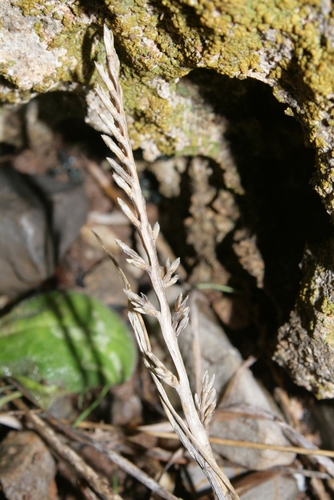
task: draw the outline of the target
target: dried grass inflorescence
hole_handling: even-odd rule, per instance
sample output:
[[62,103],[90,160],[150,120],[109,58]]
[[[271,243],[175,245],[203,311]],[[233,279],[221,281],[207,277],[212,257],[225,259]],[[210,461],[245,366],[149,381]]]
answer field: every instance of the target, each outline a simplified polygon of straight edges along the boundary
[[[125,292],[129,301],[129,319],[132,325],[144,363],[150,372],[155,383],[166,414],[175,431],[183,444],[201,467],[211,484],[216,498],[235,500],[239,498],[228,479],[215,461],[205,428],[212,417],[216,398],[212,380],[205,374],[202,385],[201,396],[197,396],[195,401],[190,388],[188,377],[178,345],[178,337],[188,322],[189,308],[185,299],[180,295],[176,301],[173,314],[171,314],[165,290],[177,281],[178,276],[174,274],[179,264],[179,258],[171,263],[168,259],[163,266],[159,263],[156,246],[159,230],[158,223],[152,228],[148,220],[145,201],[142,194],[127,128],[126,119],[123,107],[122,90],[119,81],[119,61],[114,48],[112,34],[105,26],[104,37],[107,60],[107,70],[99,64],[95,64],[108,91],[99,86],[96,90],[105,108],[106,113],[101,113],[100,117],[110,131],[110,137],[106,135],[102,136],[106,144],[118,159],[120,164],[110,157],[108,161],[113,170],[113,177],[118,186],[128,195],[132,208],[119,198],[119,204],[124,213],[135,227],[141,240],[147,258],[147,262],[136,252],[120,241],[116,242],[128,257],[127,261],[134,266],[145,271],[148,275],[159,304],[157,309],[144,294],[139,295],[131,291],[128,281],[112,255],[108,252],[122,276],[125,286]],[[141,314],[153,315],[159,323],[164,340],[175,367],[175,374],[170,371],[157,357],[152,351],[149,337]],[[163,384],[167,384],[177,391],[184,412],[185,422],[176,412],[167,395]]]

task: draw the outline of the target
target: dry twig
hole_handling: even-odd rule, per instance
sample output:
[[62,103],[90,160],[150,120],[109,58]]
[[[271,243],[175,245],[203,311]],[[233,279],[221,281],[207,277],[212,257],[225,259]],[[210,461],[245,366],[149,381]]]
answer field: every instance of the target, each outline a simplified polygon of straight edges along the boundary
[[81,478],[85,479],[92,490],[96,492],[99,496],[105,500],[122,500],[121,496],[114,492],[105,479],[106,478],[101,477],[71,448],[60,440],[56,433],[52,429],[49,425],[44,422],[36,413],[30,410],[22,400],[16,400],[14,404],[23,414],[29,427],[33,428],[51,447],[59,458],[60,457],[66,462],[71,465],[76,472]]
[[106,480],[96,472],[71,448],[61,441],[54,431],[38,416],[30,411],[26,416],[26,417],[30,424],[53,449],[59,456],[71,465],[80,476],[84,478],[94,491],[100,495],[104,500],[122,500],[122,497],[116,493],[112,491],[111,487],[107,484]]
[[[330,457],[334,457],[334,450],[324,450],[316,448],[309,448],[298,446],[277,445],[273,444],[231,439],[210,436],[209,441],[212,443],[218,444],[226,446],[247,448],[254,449],[272,450],[279,451],[283,453],[291,453],[309,456]],[[152,426],[139,426],[138,430],[155,437],[173,440],[179,439],[177,435],[169,431],[163,431],[155,430],[154,425]],[[302,469],[300,473],[306,472]]]
[[[50,423],[71,439],[91,447],[94,447],[98,452],[103,454],[108,457],[109,460],[120,468],[143,484],[155,494],[166,500],[179,500],[179,499],[164,489],[160,484],[150,477],[143,471],[138,468],[137,466],[121,455],[85,433],[80,432],[76,429],[62,423],[55,419],[49,417],[48,419]],[[92,423],[85,422],[84,426],[96,428],[98,424],[94,423],[94,426],[88,424]],[[106,428],[110,430],[111,425]]]
[[[118,159],[120,164],[110,157],[108,161],[112,168],[114,180],[130,199],[132,207],[119,198],[119,204],[124,213],[135,227],[141,240],[146,256],[146,261],[136,252],[120,241],[116,242],[128,257],[128,262],[148,274],[159,305],[157,310],[144,294],[138,295],[131,291],[128,281],[119,268],[125,284],[125,293],[129,300],[129,319],[133,327],[142,357],[146,366],[150,371],[158,390],[161,401],[168,418],[183,444],[201,467],[211,484],[216,498],[235,500],[239,498],[228,479],[217,465],[204,427],[212,416],[215,403],[211,384],[207,377],[200,395],[195,402],[190,387],[188,377],[178,345],[178,336],[188,323],[189,310],[186,299],[180,295],[176,302],[172,316],[166,295],[166,288],[174,284],[179,277],[174,274],[179,264],[179,258],[171,263],[168,258],[164,266],[159,263],[156,248],[156,242],[159,232],[158,222],[152,228],[148,220],[145,201],[142,194],[127,128],[125,113],[123,107],[122,90],[118,79],[119,69],[119,61],[114,48],[112,34],[105,26],[104,39],[107,57],[107,71],[101,65],[95,64],[108,92],[100,86],[96,90],[106,110],[100,116],[110,132],[112,138],[106,135],[102,136],[106,144]],[[159,323],[164,340],[175,367],[175,374],[168,370],[152,351],[150,341],[141,314],[153,315]],[[163,383],[172,386],[178,393],[185,417],[186,424],[176,412],[167,395]]]

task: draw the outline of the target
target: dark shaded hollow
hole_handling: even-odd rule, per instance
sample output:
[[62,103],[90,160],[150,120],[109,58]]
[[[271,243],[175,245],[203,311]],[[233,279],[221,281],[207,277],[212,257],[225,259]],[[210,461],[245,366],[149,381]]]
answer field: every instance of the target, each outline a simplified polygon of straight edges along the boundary
[[74,94],[70,92],[58,91],[37,95],[36,99],[38,106],[38,118],[45,123],[55,132],[60,134],[64,143],[70,145],[76,145],[86,152],[98,158],[104,158],[110,154],[109,150],[102,139],[100,133],[85,123],[85,119],[87,108],[83,94]]
[[[300,278],[300,263],[306,245],[326,240],[333,232],[331,223],[318,195],[309,184],[316,169],[314,151],[306,147],[301,126],[295,119],[284,114],[285,106],[275,99],[269,86],[255,80],[233,80],[210,70],[195,70],[185,78],[197,85],[202,96],[216,113],[226,118],[228,122],[225,138],[229,143],[230,151],[240,176],[245,196],[235,195],[241,214],[235,228],[216,248],[217,258],[232,275],[232,286],[244,288],[242,281],[249,280],[245,287],[252,290],[264,315],[269,314],[268,323],[271,333],[275,336],[278,327],[287,319],[296,299]],[[189,213],[190,187],[186,172],[181,181],[182,191],[178,199],[164,201],[162,221],[162,227],[176,253],[184,262],[192,251],[185,243],[183,220]],[[257,244],[265,263],[264,290],[257,290],[254,280],[241,267],[232,248],[234,230],[246,226],[257,238]],[[220,168],[212,162],[213,173],[210,184],[222,189],[225,185]]]

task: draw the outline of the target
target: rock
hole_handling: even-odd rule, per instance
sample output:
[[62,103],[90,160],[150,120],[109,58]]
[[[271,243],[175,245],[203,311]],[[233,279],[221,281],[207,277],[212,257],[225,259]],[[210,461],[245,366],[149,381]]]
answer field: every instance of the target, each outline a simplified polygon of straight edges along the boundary
[[[128,300],[123,291],[123,283],[114,265],[109,259],[105,259],[94,267],[85,277],[85,288],[83,291],[89,295],[96,298],[106,304],[118,307],[128,307]],[[130,282],[132,290],[137,291],[137,284],[130,273],[127,273],[127,277]],[[127,262],[123,265],[126,266]],[[106,241],[102,238],[104,242]]]
[[42,281],[54,273],[54,251],[52,243],[52,237],[42,201],[37,194],[25,180],[23,176],[8,166],[1,166],[0,173],[0,261],[1,278],[0,292],[10,297],[14,296],[36,286]]
[[56,472],[56,467],[55,462],[49,451],[42,440],[33,432],[28,431],[22,431],[18,432],[10,432],[0,445],[0,482],[4,495],[7,500],[21,500],[32,499],[55,500],[57,497],[54,479]]
[[334,307],[333,303],[334,295],[334,276],[333,272],[334,264],[333,253],[334,239],[326,243],[307,249],[304,255],[302,266],[303,270],[303,277],[295,310],[291,312],[289,322],[285,323],[279,330],[278,343],[274,357],[276,361],[288,371],[296,383],[314,392],[319,399],[334,397]]
[[[214,386],[218,395],[218,401],[229,381],[241,365],[242,359],[239,353],[232,345],[208,307],[198,301],[196,305],[198,318],[199,350],[201,357],[201,367],[202,375],[207,370],[211,376],[215,373],[215,381]],[[243,416],[230,416],[224,419],[224,412],[219,411],[220,405],[210,426],[210,435],[221,438],[273,444],[285,446],[290,445],[275,422],[259,418],[250,418]],[[254,470],[262,470],[279,465],[286,465],[293,462],[295,455],[291,453],[284,453],[271,450],[260,450],[213,445],[214,449],[235,464]],[[248,368],[244,368],[238,376],[232,391],[228,399],[228,405],[250,405],[272,413],[279,413],[273,402],[255,379],[252,373]],[[185,331],[181,333],[179,340],[181,350],[193,388],[195,388],[195,374],[193,348],[192,344],[194,333],[188,326]],[[220,408],[224,410],[225,400]]]
[[72,186],[57,182],[49,178],[40,176],[27,176],[17,172],[8,164],[0,167],[0,270],[1,274],[0,293],[12,298],[37,286],[43,281],[53,275],[56,264],[68,249],[78,233],[85,220],[88,210],[88,206],[82,186]]
[[[64,28],[65,18],[70,22],[69,30],[74,34],[73,29],[83,42],[82,38],[86,32],[82,29],[82,24],[86,27],[88,17],[83,14],[77,18],[75,23],[70,6],[57,1],[50,4],[50,8],[46,10],[44,2],[32,4],[28,2],[22,2],[18,4],[10,0],[3,0],[0,5],[0,16],[2,20],[0,35],[0,59],[2,63],[2,72],[3,82],[1,86],[0,95],[2,99],[8,102],[18,102],[27,101],[38,92],[44,92],[54,89],[61,81],[65,90],[66,71],[74,71],[78,61],[70,46],[70,36],[67,41],[64,33],[69,31]],[[78,42],[77,53],[81,53],[81,44]],[[80,17],[82,22],[77,23]]]
[[244,483],[249,479],[249,486],[244,485],[244,488],[240,489],[240,500],[276,500],[280,499],[289,500],[296,500],[301,497],[298,483],[295,477],[291,476],[286,476],[278,472],[269,472],[261,477],[260,473],[257,473],[258,478],[253,477],[257,474],[251,474],[253,485],[249,477],[246,477]]
[[[300,475],[300,482],[293,476],[287,476],[278,471],[264,471],[247,474],[246,470],[223,466],[224,472],[229,479],[234,479],[234,485],[241,500],[277,500],[281,499],[288,500],[297,500],[300,496],[300,492],[304,490],[305,478]],[[193,489],[187,488],[190,494],[194,491],[198,495],[207,491],[210,486],[200,467],[197,464],[191,463],[187,466],[188,478],[182,469],[185,485],[189,484],[189,476],[191,479],[191,485]]]
[[332,348],[316,338],[312,338],[306,329],[303,327],[301,318],[297,312],[293,311],[290,316],[289,322],[283,325],[279,330],[278,343],[274,357],[275,360],[288,371],[295,383],[304,387],[308,390],[314,392],[318,398],[334,398],[333,368],[334,354]]
[[81,227],[85,222],[88,212],[88,202],[81,184],[78,185],[60,182],[46,176],[37,175],[32,178],[33,183],[38,186],[44,195],[47,202],[52,208],[52,230],[55,248],[57,249],[57,254],[56,259],[57,261],[63,257],[72,244],[78,234]]

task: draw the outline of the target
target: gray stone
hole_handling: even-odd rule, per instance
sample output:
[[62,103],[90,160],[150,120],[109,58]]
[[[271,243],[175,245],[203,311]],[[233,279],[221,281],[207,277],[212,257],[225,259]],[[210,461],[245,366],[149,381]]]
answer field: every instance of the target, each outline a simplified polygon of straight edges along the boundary
[[293,476],[288,476],[278,473],[272,473],[270,478],[265,481],[260,482],[247,490],[243,493],[240,494],[240,500],[276,500],[280,499],[289,500],[296,500],[300,497],[300,493],[297,480]]
[[73,242],[86,218],[88,205],[82,186],[71,186],[43,176],[29,176],[18,173],[8,164],[0,167],[0,270],[1,276],[0,293],[12,298],[37,286],[44,280],[52,276],[59,260],[65,253]]
[[10,297],[34,287],[54,273],[54,253],[50,228],[45,212],[43,203],[38,195],[24,179],[23,175],[19,174],[8,165],[1,167],[0,172],[0,271],[1,275],[0,292]]

